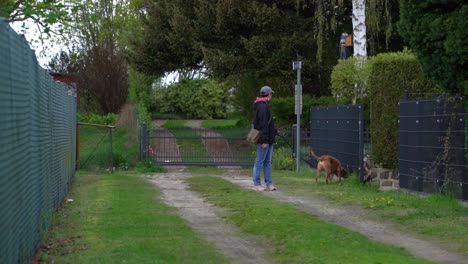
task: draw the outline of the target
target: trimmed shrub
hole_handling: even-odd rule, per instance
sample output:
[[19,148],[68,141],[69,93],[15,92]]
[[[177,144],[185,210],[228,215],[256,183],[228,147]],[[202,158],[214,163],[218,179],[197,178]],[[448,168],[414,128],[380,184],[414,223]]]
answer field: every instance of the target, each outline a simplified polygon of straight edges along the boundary
[[[294,112],[295,108],[295,97],[283,97],[279,98],[275,97],[271,102],[270,107],[275,119],[275,124],[278,126],[284,126],[291,125],[296,123],[296,116]],[[344,105],[352,103],[350,99],[344,98],[338,100],[333,97],[329,96],[317,97],[313,97],[305,95],[303,98],[303,104],[301,118],[301,127],[308,127],[310,120],[310,108],[314,106]]]
[[[333,97],[338,98],[343,98],[341,97],[349,98],[355,100],[362,97],[367,93],[369,93],[368,88],[365,84],[366,84],[368,77],[370,69],[371,64],[361,59],[351,57],[345,60],[340,60],[338,64],[334,66],[331,76],[331,92]],[[356,91],[355,83],[357,87],[361,92]],[[361,67],[356,67],[357,63],[361,64]]]
[[372,64],[368,84],[371,98],[370,107],[370,124],[372,148],[372,157],[375,162],[387,168],[397,168],[398,164],[398,148],[399,144],[398,129],[398,118],[399,108],[398,103],[406,89],[409,93],[424,93],[439,92],[440,88],[436,85],[423,77],[422,67],[416,57],[408,51],[393,53],[384,53],[372,58],[370,62]]

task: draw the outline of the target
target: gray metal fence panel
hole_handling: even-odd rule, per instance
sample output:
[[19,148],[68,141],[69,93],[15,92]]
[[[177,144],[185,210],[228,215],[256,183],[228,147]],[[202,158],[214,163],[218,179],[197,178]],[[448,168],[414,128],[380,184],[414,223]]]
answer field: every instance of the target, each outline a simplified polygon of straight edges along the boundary
[[67,87],[58,84],[38,65],[36,57],[23,37],[16,34],[4,20],[0,19],[0,168],[0,263],[30,263],[33,255],[41,240],[46,234],[51,224],[53,211],[60,205],[70,187],[75,171],[76,98],[70,95]]
[[458,198],[468,200],[468,169],[465,157],[467,150],[465,143],[466,134],[465,130],[467,114],[463,111],[463,98],[439,98],[435,99],[423,100],[400,101],[399,111],[399,157],[400,187],[420,192],[431,193],[449,193]]
[[[361,181],[363,181],[363,148],[364,144],[363,129],[363,105],[348,105],[346,106],[336,106],[312,107],[310,116],[311,142],[311,146],[317,155],[330,155],[336,157],[346,169],[358,172]],[[311,166],[316,167],[317,163],[315,159],[311,158],[310,161]]]

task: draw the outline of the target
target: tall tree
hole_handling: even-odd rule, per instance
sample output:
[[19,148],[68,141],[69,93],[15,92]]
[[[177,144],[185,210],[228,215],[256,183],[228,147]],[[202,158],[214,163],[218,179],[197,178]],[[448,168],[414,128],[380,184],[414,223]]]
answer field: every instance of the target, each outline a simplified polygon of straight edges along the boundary
[[90,112],[111,113],[118,113],[126,101],[128,93],[127,76],[127,69],[123,54],[116,53],[112,42],[107,42],[95,46],[82,55],[78,67],[77,75],[78,79],[78,86],[83,104],[81,105],[82,109]]
[[382,52],[397,51],[401,51],[403,48],[403,41],[397,29],[397,25],[399,21],[399,0],[366,0],[366,22],[368,45],[368,53],[372,56]]
[[354,55],[361,57],[367,57],[367,38],[365,8],[365,0],[353,0],[353,39]]
[[280,79],[284,90],[291,90],[293,77],[293,72],[290,65],[292,60],[300,58],[306,61],[304,75],[305,91],[318,87],[318,65],[315,61],[316,49],[314,45],[314,25],[313,10],[306,5],[298,5],[298,1],[263,1],[221,0],[199,0],[188,3],[184,1],[171,1],[159,0],[148,6],[148,11],[144,24],[145,38],[134,44],[133,65],[146,72],[152,74],[161,75],[169,71],[187,68],[194,70],[205,69],[210,76],[223,79],[235,75],[240,76],[254,72],[258,78],[271,78]]
[[444,1],[434,0],[400,0],[400,6],[401,14],[400,31],[404,39],[415,52],[419,59],[427,76],[441,83],[447,91],[453,94],[463,94],[468,95],[468,83],[467,73],[468,47],[467,43],[468,35],[468,19],[468,4],[462,0],[448,0]]
[[[207,74],[213,77],[223,79],[235,76],[248,76],[248,79],[255,78],[272,81],[279,84],[281,90],[290,94],[293,90],[294,73],[291,68],[291,60],[303,59],[303,92],[311,94],[328,94],[330,73],[338,58],[338,46],[341,32],[351,33],[352,0],[336,0],[327,1],[303,0],[205,0],[185,1],[155,0],[147,2],[145,11],[142,16],[144,23],[142,38],[135,38],[131,46],[131,60],[133,66],[144,72],[161,76],[167,72],[176,70],[185,71],[207,70]],[[365,2],[373,5],[368,14],[382,17],[383,13],[387,15],[373,24],[369,27],[372,34],[371,50],[379,51],[390,48],[393,22],[392,17],[396,0],[370,0]],[[393,8],[388,12],[387,7]]]
[[[132,20],[131,3],[126,0],[76,0],[79,7],[71,18],[65,31],[66,35],[64,41],[71,50],[78,55],[77,70],[76,74],[82,101],[87,103],[80,105],[88,111],[106,113],[110,112],[117,113],[125,102],[128,94],[127,73],[128,68],[125,59],[125,47],[128,40],[121,35],[128,36]],[[92,5],[93,9],[88,8]]]
[[159,1],[147,1],[145,7],[143,16],[143,26],[141,38],[135,38],[131,41],[129,57],[133,63],[134,68],[152,75],[163,76],[167,72],[178,71],[181,76],[188,77],[199,71],[203,68],[203,60],[201,50],[197,42],[194,30],[194,1],[171,1],[161,0]]

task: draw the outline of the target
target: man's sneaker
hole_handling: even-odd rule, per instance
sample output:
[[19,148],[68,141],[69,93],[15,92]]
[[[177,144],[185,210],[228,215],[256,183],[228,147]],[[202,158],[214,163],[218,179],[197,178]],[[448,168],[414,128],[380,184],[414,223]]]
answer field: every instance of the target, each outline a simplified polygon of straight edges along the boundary
[[265,190],[263,186],[261,185],[256,185],[251,189],[258,191],[264,191]]
[[270,191],[274,191],[278,189],[274,186],[272,185],[271,185],[267,185],[266,189],[264,190]]

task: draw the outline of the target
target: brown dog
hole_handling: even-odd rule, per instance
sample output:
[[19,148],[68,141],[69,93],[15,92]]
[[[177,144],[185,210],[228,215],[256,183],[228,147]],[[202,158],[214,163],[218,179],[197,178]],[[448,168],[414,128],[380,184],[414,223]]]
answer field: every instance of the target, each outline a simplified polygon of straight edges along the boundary
[[340,182],[342,177],[347,179],[348,175],[346,171],[342,166],[339,160],[334,157],[329,155],[325,155],[318,157],[314,152],[310,146],[310,152],[311,156],[315,158],[318,162],[317,167],[317,174],[315,178],[315,182],[317,185],[317,182],[322,170],[324,170],[326,174],[326,182],[327,184],[331,183],[332,179],[332,174],[336,174],[337,177],[338,175]]

